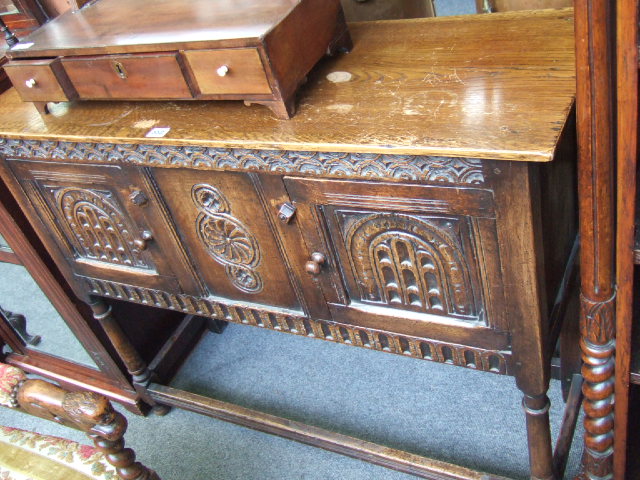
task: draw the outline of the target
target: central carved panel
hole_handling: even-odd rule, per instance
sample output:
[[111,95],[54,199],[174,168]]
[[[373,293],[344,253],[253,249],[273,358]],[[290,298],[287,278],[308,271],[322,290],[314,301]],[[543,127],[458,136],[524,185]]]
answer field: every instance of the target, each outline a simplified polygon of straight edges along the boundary
[[247,293],[256,293],[262,290],[263,285],[261,275],[254,270],[260,264],[260,250],[256,239],[251,233],[238,219],[231,215],[231,210],[228,200],[217,188],[206,184],[197,184],[192,189],[192,200],[200,212],[196,220],[196,230],[209,255],[219,263],[225,266],[225,272],[235,287]]
[[68,231],[71,242],[78,256],[85,259],[123,266],[145,269],[155,268],[143,255],[135,243],[135,237],[117,201],[111,192],[107,191],[70,187],[50,190],[62,215],[63,225]]
[[472,285],[470,268],[465,257],[458,235],[458,218],[431,218],[402,214],[346,212],[337,212],[343,231],[345,244],[356,282],[360,290],[360,301],[375,304],[434,314],[451,316],[462,319],[477,320],[478,314],[477,304]]

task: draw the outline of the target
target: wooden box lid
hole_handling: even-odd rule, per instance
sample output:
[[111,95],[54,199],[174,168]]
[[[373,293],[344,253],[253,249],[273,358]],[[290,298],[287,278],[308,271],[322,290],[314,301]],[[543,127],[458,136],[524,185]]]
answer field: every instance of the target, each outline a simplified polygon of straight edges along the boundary
[[[68,11],[42,27],[23,41],[22,45],[7,52],[10,58],[28,58],[38,56],[78,55],[149,52],[194,48],[221,48],[258,45],[266,34],[273,29],[304,0],[100,0],[76,12]],[[34,44],[28,48],[23,47],[30,43]]]

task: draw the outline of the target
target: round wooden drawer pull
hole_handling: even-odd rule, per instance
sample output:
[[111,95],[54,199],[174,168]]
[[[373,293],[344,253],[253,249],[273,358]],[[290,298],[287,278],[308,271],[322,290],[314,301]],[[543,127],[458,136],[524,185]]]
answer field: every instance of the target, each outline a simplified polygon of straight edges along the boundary
[[226,76],[229,72],[229,67],[226,65],[221,65],[216,71],[218,75],[218,76],[222,77]]
[[34,88],[37,84],[36,80],[32,78],[29,78],[25,83],[25,85],[29,88]]
[[326,263],[326,259],[325,255],[319,252],[313,252],[310,260],[306,262],[305,269],[308,274],[316,275],[320,273],[323,265]]
[[141,238],[134,241],[135,246],[141,251],[142,251],[146,250],[149,242],[153,240],[153,236],[151,232],[149,231],[143,231],[141,235]]

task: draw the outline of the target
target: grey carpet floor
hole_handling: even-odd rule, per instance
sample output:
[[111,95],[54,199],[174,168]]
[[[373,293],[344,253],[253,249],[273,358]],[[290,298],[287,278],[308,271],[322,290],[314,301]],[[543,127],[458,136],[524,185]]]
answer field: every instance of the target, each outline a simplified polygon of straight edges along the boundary
[[95,363],[73,334],[68,328],[51,303],[42,292],[23,266],[4,263],[0,263],[0,305],[6,310],[24,315],[28,320],[28,333],[32,335],[38,335],[42,337],[41,342],[33,348],[41,351],[59,356],[87,366],[95,367]]

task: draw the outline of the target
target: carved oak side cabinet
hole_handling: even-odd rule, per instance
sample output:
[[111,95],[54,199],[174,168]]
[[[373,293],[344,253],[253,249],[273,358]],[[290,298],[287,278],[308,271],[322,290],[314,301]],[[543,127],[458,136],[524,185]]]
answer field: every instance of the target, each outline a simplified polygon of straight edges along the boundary
[[[477,19],[431,19],[353,24],[354,52],[320,64],[301,93],[299,114],[284,123],[263,112],[231,103],[202,104],[158,103],[67,103],[51,106],[51,114],[44,119],[12,90],[1,96],[0,172],[76,292],[88,302],[114,343],[140,391],[152,403],[162,396],[162,386],[149,385],[150,370],[123,335],[108,306],[111,298],[499,374],[513,375],[524,396],[532,478],[556,479],[551,450],[547,395],[551,347],[555,343],[576,232],[571,113],[574,93],[573,18],[571,10],[501,15]],[[143,136],[151,126],[171,128],[166,137],[153,140]],[[385,464],[416,473],[400,461]],[[489,42],[495,46],[489,52],[477,49]],[[356,448],[338,450],[358,457]],[[173,404],[186,406],[177,393]]]

